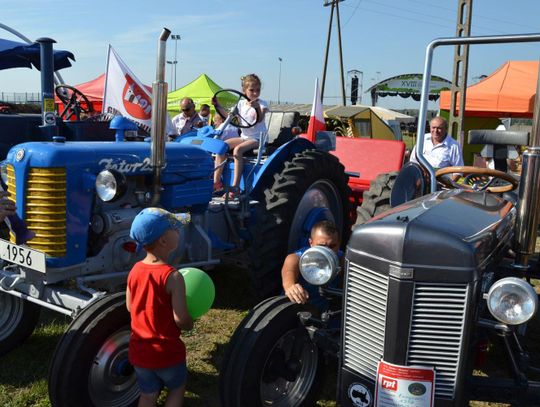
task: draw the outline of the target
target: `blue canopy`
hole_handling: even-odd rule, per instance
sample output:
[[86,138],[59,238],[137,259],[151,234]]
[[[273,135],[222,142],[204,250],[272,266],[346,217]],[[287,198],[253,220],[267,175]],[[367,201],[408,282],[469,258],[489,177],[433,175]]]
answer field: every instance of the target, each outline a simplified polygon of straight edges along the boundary
[[[34,43],[30,44],[3,39],[0,39],[0,70],[5,69],[23,67],[31,68],[33,66],[39,70],[41,69],[40,60],[40,47],[39,43]],[[53,50],[54,60],[54,71],[59,70],[71,66],[69,59],[75,61],[75,57],[71,52],[62,50]]]

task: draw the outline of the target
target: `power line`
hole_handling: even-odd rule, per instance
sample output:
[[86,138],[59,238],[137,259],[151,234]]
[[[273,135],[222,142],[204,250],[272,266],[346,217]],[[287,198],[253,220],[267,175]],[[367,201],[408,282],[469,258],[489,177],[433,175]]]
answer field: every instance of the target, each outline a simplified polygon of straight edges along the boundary
[[[392,6],[372,0],[370,0],[371,5],[387,7],[417,16],[418,15],[427,17],[433,19],[428,21],[424,19],[406,16],[402,14],[395,14],[384,11],[371,9],[365,7],[365,2],[361,9],[361,10],[373,13],[394,17],[401,19],[399,20],[414,21],[431,26],[436,25],[440,27],[455,29],[455,26],[450,19],[446,19],[438,15],[434,15],[423,13],[421,13],[393,5]],[[497,34],[508,34],[510,33],[500,30],[495,30],[491,27],[487,27],[476,24],[475,23],[474,28]],[[441,20],[445,20],[449,24],[441,24]],[[451,10],[451,9],[440,7],[446,10]],[[360,4],[356,7],[359,8]]]
[[[473,17],[477,17],[486,19],[498,22],[500,22],[517,26],[522,27],[527,27],[536,30],[540,29],[539,28],[523,24],[497,18],[486,16],[481,14],[473,14]],[[438,8],[445,10],[454,11],[455,13],[455,9],[450,8],[434,4],[430,2],[425,2],[418,0],[407,0],[411,2],[428,6]],[[473,12],[474,13],[474,9]]]
[[358,0],[358,2],[351,14],[347,20],[343,25],[344,28],[349,22],[355,14],[359,7],[362,0]]

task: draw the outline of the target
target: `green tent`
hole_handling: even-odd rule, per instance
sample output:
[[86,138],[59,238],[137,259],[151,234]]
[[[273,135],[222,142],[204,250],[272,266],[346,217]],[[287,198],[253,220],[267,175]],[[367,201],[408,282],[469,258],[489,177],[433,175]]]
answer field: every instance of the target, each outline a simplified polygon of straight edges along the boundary
[[[211,103],[211,100],[214,94],[222,88],[213,81],[210,77],[205,74],[202,74],[187,85],[172,92],[168,93],[167,102],[167,109],[170,115],[177,115],[180,111],[179,105],[181,100],[186,97],[189,97],[193,99],[196,105],[197,111],[202,103],[209,104],[213,115],[215,110]],[[230,96],[230,103],[234,103],[237,101],[237,97],[232,94],[226,94]],[[226,101],[229,102],[229,97],[221,94],[220,99],[222,103]]]

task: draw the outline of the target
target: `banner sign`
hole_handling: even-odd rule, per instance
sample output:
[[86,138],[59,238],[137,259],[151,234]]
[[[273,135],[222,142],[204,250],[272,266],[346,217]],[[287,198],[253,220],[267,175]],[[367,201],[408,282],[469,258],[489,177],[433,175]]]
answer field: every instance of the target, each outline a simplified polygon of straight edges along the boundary
[[[152,93],[133,73],[119,56],[113,48],[109,46],[107,69],[105,83],[103,106],[103,112],[117,115],[121,115],[135,122],[139,127],[149,133],[151,129],[152,99]],[[175,134],[170,117],[167,114],[167,134]]]

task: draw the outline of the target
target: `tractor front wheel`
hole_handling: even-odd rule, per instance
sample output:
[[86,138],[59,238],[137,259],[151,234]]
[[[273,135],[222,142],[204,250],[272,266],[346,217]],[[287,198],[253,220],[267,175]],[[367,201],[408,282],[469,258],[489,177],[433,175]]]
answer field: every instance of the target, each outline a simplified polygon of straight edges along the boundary
[[41,309],[39,305],[30,302],[6,293],[0,292],[0,356],[6,354],[26,340],[33,332],[38,322]]
[[58,407],[82,406],[89,407],[119,407],[134,406],[138,399],[139,393],[134,370],[128,360],[128,346],[130,334],[130,317],[125,304],[125,293],[118,293],[100,298],[84,310],[70,325],[58,344],[53,356],[49,372],[49,395],[52,405]]
[[299,407],[315,405],[324,370],[322,351],[310,340],[306,330],[300,323],[297,313],[308,310],[309,306],[292,303],[287,297],[275,297],[265,301],[254,308],[238,327],[228,347],[227,353],[220,375],[220,399],[223,407],[251,406],[256,407],[270,406],[277,407]]

